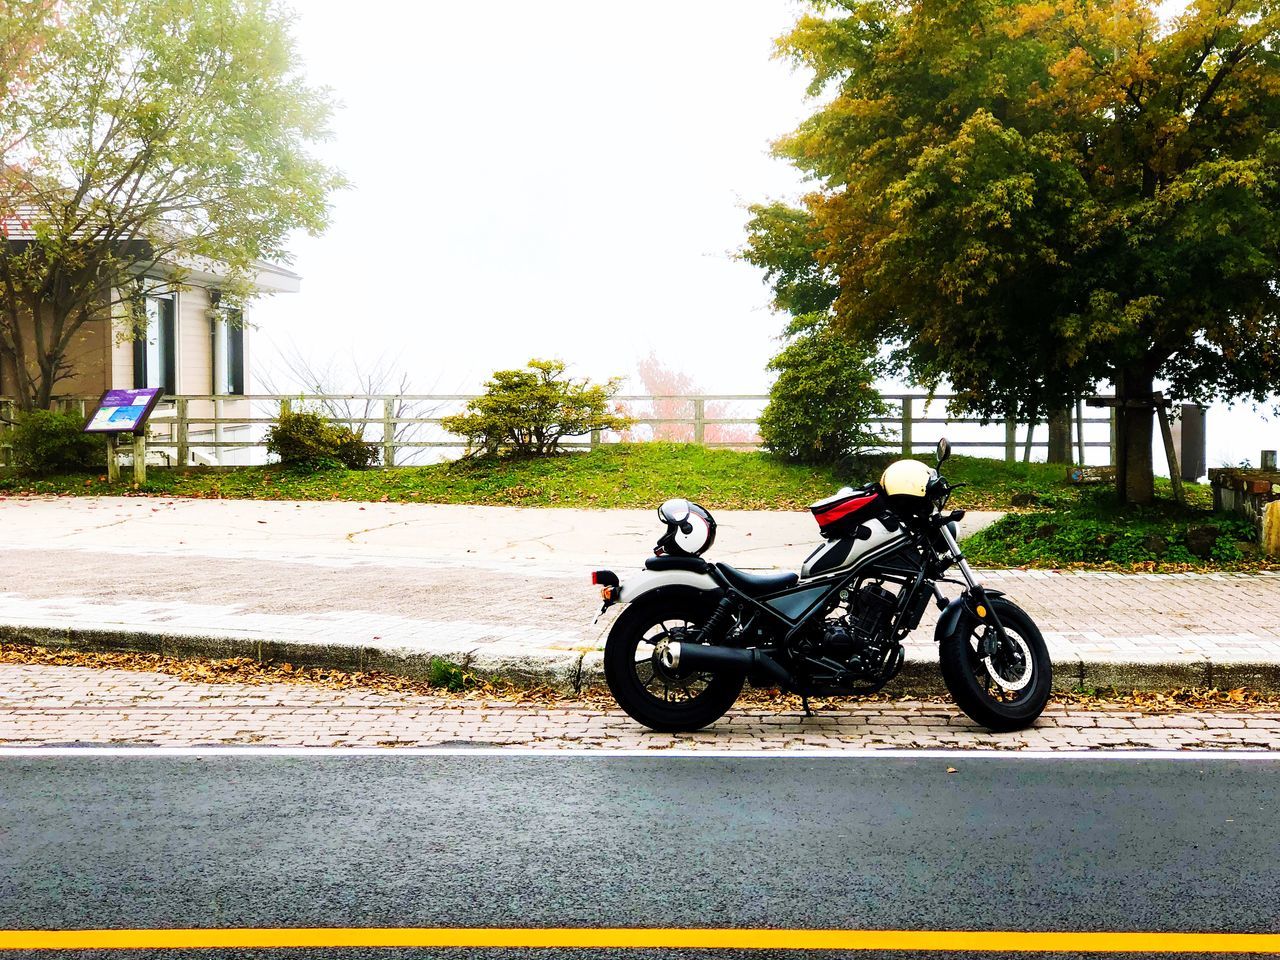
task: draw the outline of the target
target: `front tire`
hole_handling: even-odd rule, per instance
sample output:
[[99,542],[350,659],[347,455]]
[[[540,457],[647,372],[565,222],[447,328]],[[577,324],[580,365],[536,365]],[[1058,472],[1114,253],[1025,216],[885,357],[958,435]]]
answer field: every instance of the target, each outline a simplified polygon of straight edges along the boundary
[[608,685],[618,705],[637,722],[657,732],[692,732],[716,722],[735,703],[744,683],[744,674],[737,671],[697,672],[681,667],[671,669],[662,664],[658,652],[661,641],[692,642],[714,609],[718,599],[693,590],[662,591],[639,599],[625,610],[612,629],[605,644],[604,671]]
[[1052,692],[1052,665],[1044,639],[1031,617],[1015,605],[1001,597],[990,597],[987,601],[996,614],[1010,642],[998,655],[986,659],[980,654],[979,647],[986,631],[995,629],[966,611],[950,634],[940,639],[940,667],[946,686],[958,706],[975,722],[994,732],[1010,732],[1030,727],[1041,714]]

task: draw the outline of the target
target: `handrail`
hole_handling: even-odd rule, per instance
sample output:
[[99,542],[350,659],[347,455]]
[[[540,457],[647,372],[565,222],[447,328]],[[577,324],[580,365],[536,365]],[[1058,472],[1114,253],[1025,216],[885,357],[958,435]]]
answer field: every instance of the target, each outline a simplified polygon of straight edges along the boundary
[[[329,418],[363,432],[373,426],[376,437],[370,441],[380,448],[384,465],[394,466],[398,450],[463,449],[466,442],[442,431],[441,406],[460,408],[478,394],[269,394],[233,395],[184,394],[165,397],[152,416],[149,447],[174,451],[173,462],[190,463],[194,452],[248,449],[265,449],[265,426],[275,422],[279,412],[300,405],[327,405]],[[882,447],[908,453],[934,447],[937,437],[916,439],[916,426],[967,425],[1003,432],[990,439],[957,439],[951,445],[960,448],[1002,449],[1008,462],[1049,444],[1033,435],[1037,425],[1009,419],[987,419],[969,415],[929,416],[931,406],[954,399],[954,394],[884,393],[882,399],[898,409],[885,416],[870,418],[868,424],[888,428]],[[684,427],[680,438],[713,447],[748,449],[760,446],[753,429],[749,434],[717,434],[715,428],[756,427],[759,418],[729,409],[716,410],[714,405],[753,403],[763,407],[770,397],[762,394],[704,394],[628,395],[612,398],[623,405],[649,405],[649,410],[637,409],[631,417],[637,425],[657,428]],[[1071,412],[1074,429],[1072,448],[1081,463],[1087,449],[1109,447],[1114,461],[1115,437],[1114,409],[1101,416],[1086,415],[1083,401]],[[563,445],[577,450],[621,441],[618,432],[596,432],[582,438],[572,438]],[[97,397],[65,397],[59,405],[86,411]],[[1084,439],[1086,426],[1109,424],[1109,440]],[[653,408],[652,404],[688,403],[689,416],[679,416]],[[6,443],[7,427],[0,423],[0,466],[11,460],[11,445]],[[14,407],[13,400],[0,397],[0,422]],[[419,431],[435,429],[440,439],[423,439]],[[331,408],[345,404],[352,404],[348,417]],[[1032,431],[1029,439],[1018,437],[1019,429]],[[249,432],[247,439],[226,436]],[[199,408],[211,404],[212,411]]]

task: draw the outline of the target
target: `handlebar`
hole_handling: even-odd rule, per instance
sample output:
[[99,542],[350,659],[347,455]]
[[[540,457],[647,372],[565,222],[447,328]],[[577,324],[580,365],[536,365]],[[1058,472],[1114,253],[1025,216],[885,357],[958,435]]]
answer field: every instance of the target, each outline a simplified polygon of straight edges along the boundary
[[962,509],[958,509],[945,513],[941,513],[936,515],[931,518],[931,522],[934,526],[941,527],[953,522],[958,522],[964,518],[966,511]]

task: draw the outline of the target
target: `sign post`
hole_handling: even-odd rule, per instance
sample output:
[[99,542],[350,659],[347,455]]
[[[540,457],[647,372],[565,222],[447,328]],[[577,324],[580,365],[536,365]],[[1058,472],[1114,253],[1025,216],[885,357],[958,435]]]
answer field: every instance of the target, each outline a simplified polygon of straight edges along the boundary
[[141,484],[146,482],[146,424],[162,394],[161,388],[144,388],[132,390],[109,390],[104,393],[84,427],[84,433],[105,433],[107,440],[107,468],[109,482],[119,479],[118,454],[121,434],[132,434],[134,477],[136,483]]

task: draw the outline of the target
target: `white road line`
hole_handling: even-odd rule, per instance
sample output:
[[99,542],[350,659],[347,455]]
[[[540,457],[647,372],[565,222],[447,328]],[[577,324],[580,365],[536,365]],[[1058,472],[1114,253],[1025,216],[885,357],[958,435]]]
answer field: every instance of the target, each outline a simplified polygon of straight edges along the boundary
[[228,758],[251,757],[293,757],[312,758],[335,757],[436,757],[605,758],[758,759],[781,760],[804,759],[931,759],[1135,761],[1139,760],[1210,761],[1267,761],[1280,763],[1280,751],[1252,750],[1229,750],[1079,749],[1058,751],[1032,750],[867,748],[815,750],[746,751],[742,750],[634,749],[585,748],[555,749],[484,747],[414,747],[410,748],[230,746],[226,747],[100,746],[42,747],[0,746],[0,760],[22,758],[92,758],[107,757],[153,759],[178,757]]

